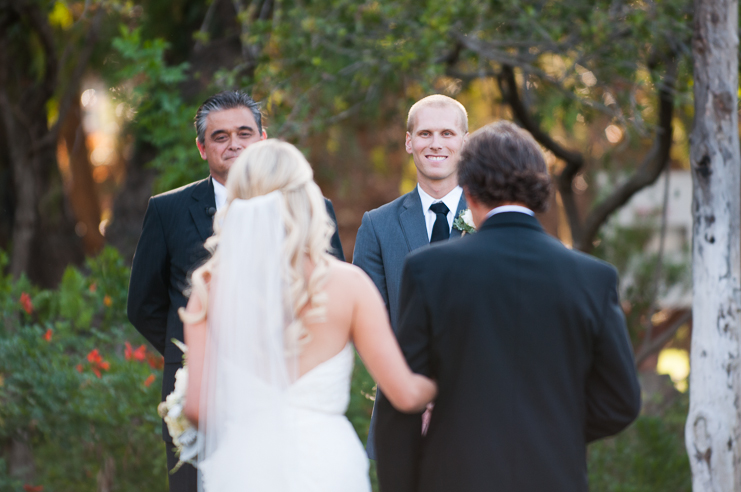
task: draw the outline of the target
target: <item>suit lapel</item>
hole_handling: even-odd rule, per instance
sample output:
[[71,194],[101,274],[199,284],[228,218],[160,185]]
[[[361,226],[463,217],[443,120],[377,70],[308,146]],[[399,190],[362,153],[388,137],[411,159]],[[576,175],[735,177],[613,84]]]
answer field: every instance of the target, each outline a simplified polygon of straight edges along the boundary
[[201,181],[194,189],[191,196],[193,200],[189,208],[192,217],[198,231],[204,241],[213,235],[213,215],[209,213],[209,209],[215,210],[215,197],[211,181],[211,177]]
[[[467,204],[465,199],[465,195],[461,194],[461,197],[453,220],[457,219],[460,213],[467,208]],[[462,232],[454,227],[453,227],[451,231],[451,238],[456,237],[461,237]]]
[[409,248],[409,251],[413,251],[430,243],[427,233],[421,201],[416,187],[412,192],[408,193],[403,203],[403,209],[399,215],[399,220]]

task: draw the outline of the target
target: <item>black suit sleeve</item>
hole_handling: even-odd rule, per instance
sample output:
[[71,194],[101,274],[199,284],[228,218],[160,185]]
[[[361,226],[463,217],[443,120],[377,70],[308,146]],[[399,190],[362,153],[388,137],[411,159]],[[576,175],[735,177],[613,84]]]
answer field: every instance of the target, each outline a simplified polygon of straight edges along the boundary
[[154,348],[164,355],[166,340],[167,319],[170,302],[168,290],[169,280],[168,253],[161,221],[155,200],[150,199],[145,215],[140,238],[134,256],[132,267],[128,294],[127,313],[129,320],[140,333],[151,343]]
[[330,246],[331,244],[331,249],[330,253],[338,259],[345,262],[345,257],[343,251],[339,234],[337,221],[334,209],[332,203],[329,199],[325,198],[326,207],[329,215],[335,226],[335,230],[331,239]]
[[641,404],[640,387],[637,378],[632,349],[628,336],[623,312],[619,302],[616,273],[612,271],[612,285],[607,294],[602,311],[602,326],[595,339],[593,350],[593,364],[586,383],[586,420],[585,437],[587,442],[615,434],[629,425],[637,416],[640,411]]
[[[393,408],[388,401],[379,390],[377,405],[377,419],[376,440],[378,475],[382,492],[412,492],[417,490],[419,461],[423,439],[421,435],[422,413],[404,414]],[[397,337],[405,357],[413,372],[431,377],[430,356],[430,337],[429,314],[419,280],[415,277],[412,262],[407,261],[403,270],[400,304],[399,326]]]

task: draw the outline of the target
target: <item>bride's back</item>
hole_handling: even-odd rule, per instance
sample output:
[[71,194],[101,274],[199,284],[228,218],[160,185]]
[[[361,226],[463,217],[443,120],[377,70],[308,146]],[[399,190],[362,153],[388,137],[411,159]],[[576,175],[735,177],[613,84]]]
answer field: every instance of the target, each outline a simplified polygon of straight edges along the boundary
[[[330,257],[324,292],[326,310],[322,320],[305,323],[305,328],[308,335],[308,340],[302,347],[299,357],[299,376],[304,374],[336,355],[352,340],[352,330],[358,302],[363,302],[359,292],[365,286],[362,278],[365,274],[355,266]],[[307,265],[306,271],[308,277],[313,268]]]

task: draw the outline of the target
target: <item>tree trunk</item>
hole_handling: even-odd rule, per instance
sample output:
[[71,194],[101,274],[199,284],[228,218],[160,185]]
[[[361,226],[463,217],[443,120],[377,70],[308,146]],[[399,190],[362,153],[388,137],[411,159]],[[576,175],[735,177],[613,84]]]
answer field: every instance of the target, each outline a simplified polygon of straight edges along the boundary
[[741,195],[741,160],[739,144],[737,105],[738,77],[738,6],[736,0],[695,0],[693,49],[694,63],[695,121],[691,136],[691,161],[693,176],[693,322],[690,385],[690,408],[685,431],[685,439],[692,470],[694,491],[732,492],[741,490],[741,449],[738,444],[741,433],[741,378],[739,372],[741,321]]
[[70,108],[68,115],[60,130],[60,137],[64,140],[69,158],[70,181],[68,188],[69,200],[76,219],[75,231],[82,239],[86,255],[92,255],[98,252],[104,245],[104,239],[99,229],[101,218],[100,203],[95,182],[93,176],[85,134],[82,124],[82,114],[79,97],[76,97]]

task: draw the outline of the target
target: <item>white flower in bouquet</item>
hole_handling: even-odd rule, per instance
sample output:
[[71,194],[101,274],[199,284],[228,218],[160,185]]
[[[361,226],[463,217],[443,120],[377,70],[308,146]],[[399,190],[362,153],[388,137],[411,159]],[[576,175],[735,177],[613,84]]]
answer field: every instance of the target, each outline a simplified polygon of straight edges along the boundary
[[185,404],[188,381],[187,352],[187,347],[177,340],[173,339],[173,343],[183,351],[183,367],[177,370],[175,377],[175,388],[158,407],[158,414],[164,419],[180,460],[170,473],[177,471],[183,463],[195,464],[197,453],[196,443],[197,439],[197,431],[183,413]]

